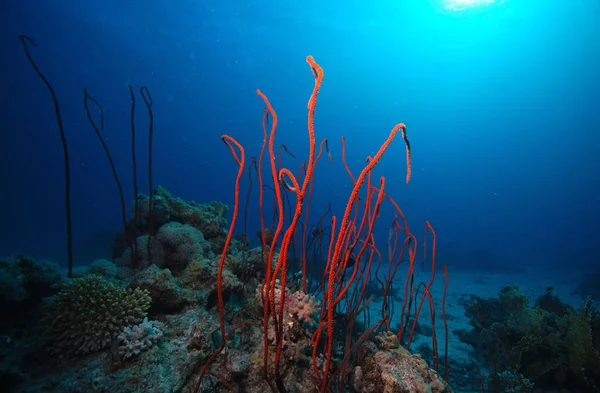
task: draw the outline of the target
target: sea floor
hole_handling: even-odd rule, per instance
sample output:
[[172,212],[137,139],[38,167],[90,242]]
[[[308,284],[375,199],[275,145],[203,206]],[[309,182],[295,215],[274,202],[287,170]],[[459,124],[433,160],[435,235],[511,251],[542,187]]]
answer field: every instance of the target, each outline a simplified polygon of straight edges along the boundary
[[[449,271],[449,277],[445,304],[446,318],[448,326],[448,350],[450,358],[471,360],[475,358],[472,347],[465,343],[461,342],[453,332],[460,329],[470,329],[469,319],[465,314],[465,308],[462,304],[461,299],[468,299],[469,295],[473,295],[484,298],[497,297],[500,290],[509,285],[517,285],[523,294],[529,298],[530,306],[534,305],[536,299],[546,293],[548,287],[552,287],[555,295],[559,296],[562,302],[578,308],[585,299],[573,293],[582,280],[582,273],[539,268],[526,271],[512,272],[494,272],[459,270],[455,271]],[[437,272],[431,290],[436,306],[436,332],[438,339],[440,356],[444,348],[444,322],[441,307],[445,281],[443,273]],[[421,324],[430,325],[429,306],[425,300],[419,320]],[[416,348],[425,343],[431,345],[431,337],[426,335],[418,335],[411,347]],[[416,272],[415,279],[415,285],[423,281],[427,283],[431,276],[431,272]],[[381,313],[381,301],[370,303],[370,311],[375,317]],[[395,287],[404,289],[404,272],[399,271],[396,277],[403,277],[395,280]],[[396,301],[396,313],[402,305]],[[397,322],[393,322],[392,326],[397,326]],[[393,317],[398,321],[398,315]]]

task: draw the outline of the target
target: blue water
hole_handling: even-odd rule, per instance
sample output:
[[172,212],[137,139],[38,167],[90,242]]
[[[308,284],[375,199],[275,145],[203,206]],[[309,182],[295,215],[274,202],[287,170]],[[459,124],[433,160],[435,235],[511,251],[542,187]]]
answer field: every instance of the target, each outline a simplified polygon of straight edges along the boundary
[[[105,107],[105,136],[123,183],[128,207],[133,199],[129,85],[149,87],[154,103],[154,184],[163,185],[175,196],[200,202],[219,200],[231,205],[237,167],[219,136],[226,133],[243,143],[248,158],[259,153],[262,140],[261,118],[264,104],[255,91],[258,87],[269,97],[280,119],[275,145],[285,144],[298,158],[285,157],[285,164],[296,172],[307,156],[306,104],[315,80],[305,59],[310,53],[323,68],[325,75],[317,106],[315,122],[317,142],[327,137],[335,165],[323,160],[318,165],[310,217],[317,219],[331,202],[336,215],[342,213],[352,183],[341,163],[340,136],[346,137],[347,159],[355,175],[362,169],[366,156],[375,153],[395,123],[406,122],[412,149],[412,180],[405,185],[406,164],[403,140],[397,137],[373,174],[386,177],[386,188],[404,210],[413,231],[420,237],[428,219],[438,233],[439,258],[452,269],[514,270],[523,267],[589,269],[600,265],[596,227],[600,211],[600,161],[596,156],[600,148],[600,4],[595,0],[560,1],[506,0],[458,10],[448,1],[301,1],[97,1],[50,0],[25,2],[3,1],[0,5],[0,106],[2,113],[0,204],[2,211],[0,254],[33,253],[66,265],[64,182],[62,150],[50,95],[25,58],[19,35],[26,34],[39,45],[30,48],[33,58],[52,84],[59,99],[71,156],[73,235],[76,266],[110,254],[112,233],[121,229],[118,193],[106,158],[84,112],[83,87]],[[147,113],[138,93],[136,114],[139,192],[148,193]],[[255,207],[249,216],[250,234],[259,228]],[[389,227],[387,223],[376,228],[385,239]],[[248,184],[245,176],[240,191],[244,197]],[[255,183],[251,205],[256,207]],[[265,198],[268,213],[273,199]]]

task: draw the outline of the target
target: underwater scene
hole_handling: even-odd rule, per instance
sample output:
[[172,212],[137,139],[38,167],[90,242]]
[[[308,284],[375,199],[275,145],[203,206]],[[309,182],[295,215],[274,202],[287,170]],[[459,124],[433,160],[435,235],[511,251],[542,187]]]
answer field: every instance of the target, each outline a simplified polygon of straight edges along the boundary
[[3,222],[0,238],[0,393],[600,393],[600,52],[600,1],[594,0],[400,0],[393,1],[163,0],[3,0],[0,4],[0,108],[2,115],[0,189]]

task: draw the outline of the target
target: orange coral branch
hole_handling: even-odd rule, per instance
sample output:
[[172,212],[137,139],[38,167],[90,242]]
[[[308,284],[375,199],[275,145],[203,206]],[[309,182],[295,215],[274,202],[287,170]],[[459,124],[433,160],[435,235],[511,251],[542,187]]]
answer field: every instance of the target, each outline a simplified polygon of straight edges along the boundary
[[[238,213],[239,203],[239,188],[240,180],[243,174],[244,169],[245,155],[243,147],[233,138],[227,135],[223,135],[222,139],[229,148],[235,160],[239,167],[235,185],[235,190],[234,207],[230,226],[223,250],[221,254],[217,278],[217,290],[219,315],[221,338],[221,342],[219,346],[208,359],[202,368],[201,372],[194,389],[192,393],[197,393],[199,389],[204,376],[207,373],[208,369],[218,354],[222,351],[225,346],[226,336],[225,332],[224,309],[224,303],[222,289],[222,276],[225,259],[233,234]],[[240,155],[238,156],[233,146],[234,145],[239,149]]]
[[360,174],[355,183],[347,205],[341,222],[337,240],[331,262],[327,291],[327,331],[328,335],[327,340],[327,354],[326,361],[321,389],[321,393],[325,393],[327,382],[327,378],[331,361],[333,345],[333,339],[334,309],[333,304],[335,275],[331,273],[336,270],[339,261],[345,236],[348,229],[348,221],[351,210],[358,195],[360,189],[366,176],[378,162],[394,138],[398,130],[405,131],[406,126],[401,123],[395,126],[391,131],[388,137],[377,153]]

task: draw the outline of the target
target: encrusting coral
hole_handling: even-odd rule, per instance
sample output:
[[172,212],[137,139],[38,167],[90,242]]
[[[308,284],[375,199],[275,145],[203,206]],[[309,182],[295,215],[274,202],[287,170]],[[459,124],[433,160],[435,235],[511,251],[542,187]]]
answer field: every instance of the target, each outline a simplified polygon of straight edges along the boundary
[[48,334],[52,347],[52,352],[57,355],[66,357],[83,355],[100,350],[110,345],[124,327],[128,327],[140,322],[145,317],[151,301],[148,291],[139,289],[123,289],[107,282],[98,275],[88,275],[83,277],[73,279],[70,283],[66,284],[56,296],[56,301],[49,307],[45,318],[48,325]]

